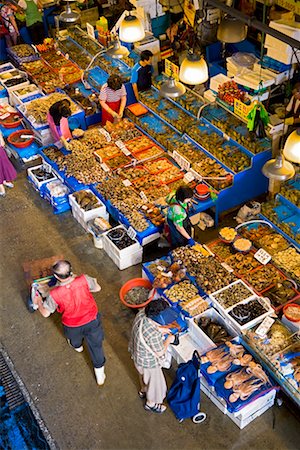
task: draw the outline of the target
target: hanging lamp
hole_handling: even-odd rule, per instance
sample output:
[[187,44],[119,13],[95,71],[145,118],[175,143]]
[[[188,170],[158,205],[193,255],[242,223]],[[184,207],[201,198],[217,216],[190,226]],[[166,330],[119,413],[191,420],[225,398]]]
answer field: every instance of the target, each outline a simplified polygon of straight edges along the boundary
[[285,158],[289,161],[299,164],[300,164],[300,128],[291,133],[288,137],[283,150],[283,154]]
[[60,22],[69,23],[74,23],[78,21],[80,17],[80,15],[78,12],[74,11],[72,11],[70,3],[71,2],[76,0],[67,0],[66,5],[66,10],[62,12],[59,16],[59,20]]
[[217,39],[224,43],[237,43],[242,41],[246,39],[247,33],[247,26],[233,17],[228,16],[223,18],[218,27],[217,34]]
[[184,82],[184,83],[192,85],[202,84],[208,80],[208,69],[207,64],[203,57],[198,55],[192,51],[189,51],[186,57],[182,62],[180,66],[179,77],[180,81]]
[[117,38],[113,44],[113,47],[108,49],[106,54],[115,59],[120,59],[129,55],[129,51],[126,47],[121,45],[119,39]]
[[162,97],[175,98],[177,98],[183,95],[186,91],[186,90],[185,86],[181,83],[177,81],[172,77],[171,77],[160,86],[160,90],[159,92]]
[[119,37],[121,41],[128,43],[133,43],[137,42],[141,40],[145,37],[145,31],[143,26],[139,19],[135,16],[134,16],[129,13],[129,15],[125,17],[121,23],[119,30]]
[[288,180],[294,176],[295,172],[293,165],[289,162],[285,160],[283,156],[280,154],[274,159],[269,160],[265,163],[262,169],[263,174],[268,178],[275,181],[284,181]]

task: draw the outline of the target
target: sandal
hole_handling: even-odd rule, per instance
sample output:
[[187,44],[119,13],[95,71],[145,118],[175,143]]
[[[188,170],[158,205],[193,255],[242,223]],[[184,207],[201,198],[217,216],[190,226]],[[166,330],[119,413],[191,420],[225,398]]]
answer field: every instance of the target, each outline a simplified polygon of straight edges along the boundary
[[144,408],[146,411],[153,412],[158,414],[162,414],[166,409],[167,407],[165,405],[156,403],[152,407],[150,406],[146,403],[144,406]]
[[146,397],[146,393],[140,390],[139,392],[138,390],[138,395],[140,399],[145,399]]

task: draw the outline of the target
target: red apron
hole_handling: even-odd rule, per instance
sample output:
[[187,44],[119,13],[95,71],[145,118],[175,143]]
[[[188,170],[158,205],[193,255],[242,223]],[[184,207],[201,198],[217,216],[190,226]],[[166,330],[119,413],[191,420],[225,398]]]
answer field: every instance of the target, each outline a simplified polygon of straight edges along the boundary
[[[103,108],[102,109],[102,125],[105,125],[107,121],[109,121],[113,124],[114,120],[113,116],[109,113]],[[121,100],[119,100],[115,102],[106,102],[107,105],[114,111],[118,113],[119,111]]]

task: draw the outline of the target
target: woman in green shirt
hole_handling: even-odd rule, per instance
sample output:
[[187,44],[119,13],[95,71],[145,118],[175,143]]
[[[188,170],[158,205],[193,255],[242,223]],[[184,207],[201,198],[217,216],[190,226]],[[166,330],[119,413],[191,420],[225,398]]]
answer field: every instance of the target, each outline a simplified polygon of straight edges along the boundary
[[188,209],[192,199],[193,195],[193,190],[188,187],[180,186],[176,191],[170,194],[167,198],[167,203],[170,205],[167,214],[167,222],[169,226],[170,230],[171,242],[173,248],[180,246],[190,245],[194,245],[195,242],[191,236],[192,226],[188,214]]
[[42,6],[39,2],[39,0],[19,0],[18,5],[25,11],[26,19],[26,26],[28,30],[33,44],[37,44],[42,42],[44,38],[44,32],[42,11]]

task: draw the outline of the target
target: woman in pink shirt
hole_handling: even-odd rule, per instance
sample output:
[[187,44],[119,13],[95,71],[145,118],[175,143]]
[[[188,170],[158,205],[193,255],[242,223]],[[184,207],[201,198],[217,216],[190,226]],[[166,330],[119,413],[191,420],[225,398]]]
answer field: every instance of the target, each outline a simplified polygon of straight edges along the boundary
[[56,143],[59,139],[65,147],[66,146],[67,140],[72,138],[71,132],[69,128],[68,119],[71,115],[70,101],[67,98],[62,100],[55,103],[51,106],[47,115],[47,120],[51,130],[53,136]]

